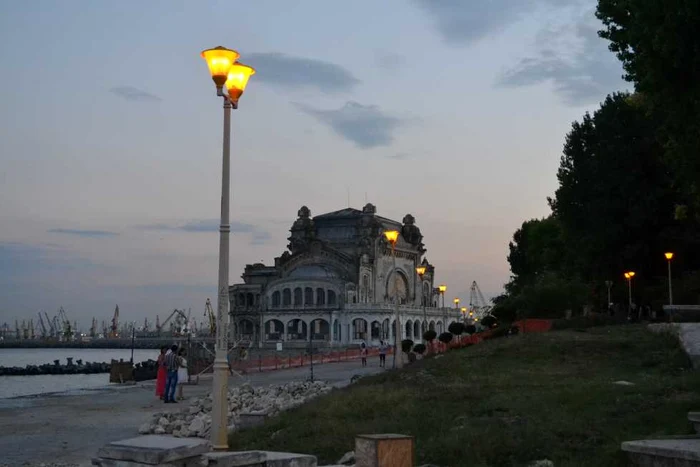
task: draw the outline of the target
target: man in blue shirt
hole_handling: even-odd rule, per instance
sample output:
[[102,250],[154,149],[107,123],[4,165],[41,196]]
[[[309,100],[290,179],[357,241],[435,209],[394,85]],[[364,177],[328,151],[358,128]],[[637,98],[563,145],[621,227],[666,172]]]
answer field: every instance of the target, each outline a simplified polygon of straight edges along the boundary
[[166,355],[164,359],[164,365],[167,371],[166,378],[166,382],[164,396],[164,403],[178,403],[175,399],[175,393],[178,380],[178,369],[180,365],[180,360],[177,353],[178,347],[177,345],[173,345],[170,350]]

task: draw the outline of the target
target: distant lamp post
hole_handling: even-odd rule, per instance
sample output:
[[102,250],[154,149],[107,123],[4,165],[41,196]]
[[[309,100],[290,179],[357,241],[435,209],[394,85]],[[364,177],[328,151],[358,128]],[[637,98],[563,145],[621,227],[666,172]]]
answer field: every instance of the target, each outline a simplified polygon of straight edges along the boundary
[[635,275],[635,271],[629,271],[624,273],[624,277],[627,279],[628,283],[629,308],[630,314],[632,310],[632,279]]
[[398,343],[400,340],[401,332],[399,310],[399,301],[398,286],[396,266],[396,262],[395,247],[398,240],[399,232],[395,230],[384,231],[385,239],[391,244],[393,267],[392,272],[394,283],[395,316],[395,334],[394,343],[393,368],[401,367],[401,360],[397,358],[397,355],[400,350]]
[[[248,79],[255,71],[251,68],[235,62],[241,55],[237,52],[220,46],[203,51],[201,55],[207,63],[212,79],[216,85],[217,95],[224,99],[224,118],[221,207],[219,257],[218,292],[218,303],[216,318],[216,351],[213,369],[214,376],[212,391],[213,404],[212,412],[211,443],[214,450],[228,450],[228,366],[227,362],[228,346],[228,313],[229,301],[228,286],[229,264],[229,244],[230,222],[229,216],[230,190],[230,131],[231,109],[238,107],[238,101],[245,89]],[[227,93],[223,92],[226,86]]]
[[462,316],[462,320],[465,325],[466,325],[467,321],[467,308],[465,307],[461,307],[460,311]]
[[[438,289],[440,293],[440,295],[442,299],[442,306],[441,306],[443,310],[443,328],[445,328],[447,319],[446,315],[444,299],[444,296],[447,289],[447,286],[443,284],[444,285],[439,285]],[[443,329],[444,333],[445,329]]]
[[422,326],[420,327],[421,331],[421,338],[426,329],[427,325],[426,299],[423,286],[423,278],[426,271],[426,267],[420,266],[415,268],[420,280],[421,296],[421,304],[423,309],[424,321]]
[[607,289],[607,307],[609,311],[611,304],[611,288],[613,284],[614,283],[610,280],[605,281],[605,282]]
[[459,306],[460,300],[458,297],[454,299],[453,302],[455,305],[455,309],[459,309]]
[[669,301],[669,305],[673,305],[672,284],[671,265],[671,261],[674,255],[674,253],[670,252],[666,252],[664,255],[667,260],[668,268],[668,273]]

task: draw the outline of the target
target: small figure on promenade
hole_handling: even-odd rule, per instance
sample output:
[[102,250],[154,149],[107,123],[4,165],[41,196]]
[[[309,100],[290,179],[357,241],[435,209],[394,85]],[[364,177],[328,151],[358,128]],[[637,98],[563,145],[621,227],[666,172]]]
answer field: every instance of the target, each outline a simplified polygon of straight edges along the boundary
[[164,360],[165,366],[167,372],[164,399],[164,403],[176,403],[175,397],[175,393],[178,380],[179,358],[177,353],[178,349],[178,345],[173,345],[170,349],[170,351],[166,353]]
[[386,356],[388,348],[388,347],[385,341],[380,341],[379,349],[379,353],[380,367],[385,367],[386,361]]
[[368,350],[366,344],[362,341],[360,348],[360,353],[362,365],[364,367],[368,366],[367,365],[367,356]]
[[178,383],[177,387],[178,391],[178,400],[184,400],[183,391],[183,382],[189,382],[189,379],[187,363],[185,349],[181,348],[179,354],[179,365],[178,372]]
[[160,353],[157,360],[157,364],[158,370],[157,369],[156,392],[156,396],[163,400],[164,398],[167,371],[165,367],[164,361],[166,353],[168,349],[167,345],[160,348]]

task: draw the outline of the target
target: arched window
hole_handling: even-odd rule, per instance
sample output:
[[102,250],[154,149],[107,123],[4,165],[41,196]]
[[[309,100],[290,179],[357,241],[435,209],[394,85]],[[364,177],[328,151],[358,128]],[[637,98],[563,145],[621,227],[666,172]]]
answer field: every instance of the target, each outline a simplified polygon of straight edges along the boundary
[[239,293],[238,296],[238,300],[237,305],[242,307],[245,306],[245,296],[243,293]]
[[328,290],[328,305],[336,305],[336,295],[334,291],[332,290]]
[[291,306],[291,291],[288,287],[283,290],[283,306]]
[[275,291],[272,295],[272,307],[275,308],[279,307],[280,305],[280,301],[281,295],[279,291]]
[[253,307],[254,305],[254,295],[251,293],[247,293],[246,298],[246,306],[249,307]]
[[301,306],[303,305],[302,296],[302,289],[298,287],[294,289],[294,306],[296,307]]
[[317,305],[325,305],[325,290],[322,288],[317,288],[316,292],[317,298]]
[[310,287],[306,287],[304,291],[304,305],[307,306],[313,306],[314,304],[314,300],[313,289]]

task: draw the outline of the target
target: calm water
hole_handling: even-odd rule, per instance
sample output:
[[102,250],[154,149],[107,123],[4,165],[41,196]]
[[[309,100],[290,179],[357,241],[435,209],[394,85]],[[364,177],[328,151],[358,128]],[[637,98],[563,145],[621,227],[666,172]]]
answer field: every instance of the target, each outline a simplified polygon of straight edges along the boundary
[[[109,385],[109,373],[86,375],[51,375],[29,376],[0,376],[0,399],[5,398],[60,392],[74,391],[83,389],[103,387]],[[81,359],[85,362],[108,362],[114,359],[128,361],[131,357],[131,349],[0,349],[0,366],[17,366],[22,367],[29,365],[51,364],[54,360],[59,359],[61,363],[65,365],[67,357],[72,357],[75,361]],[[148,350],[134,349],[134,361],[138,363],[149,359],[156,360],[159,350]]]

